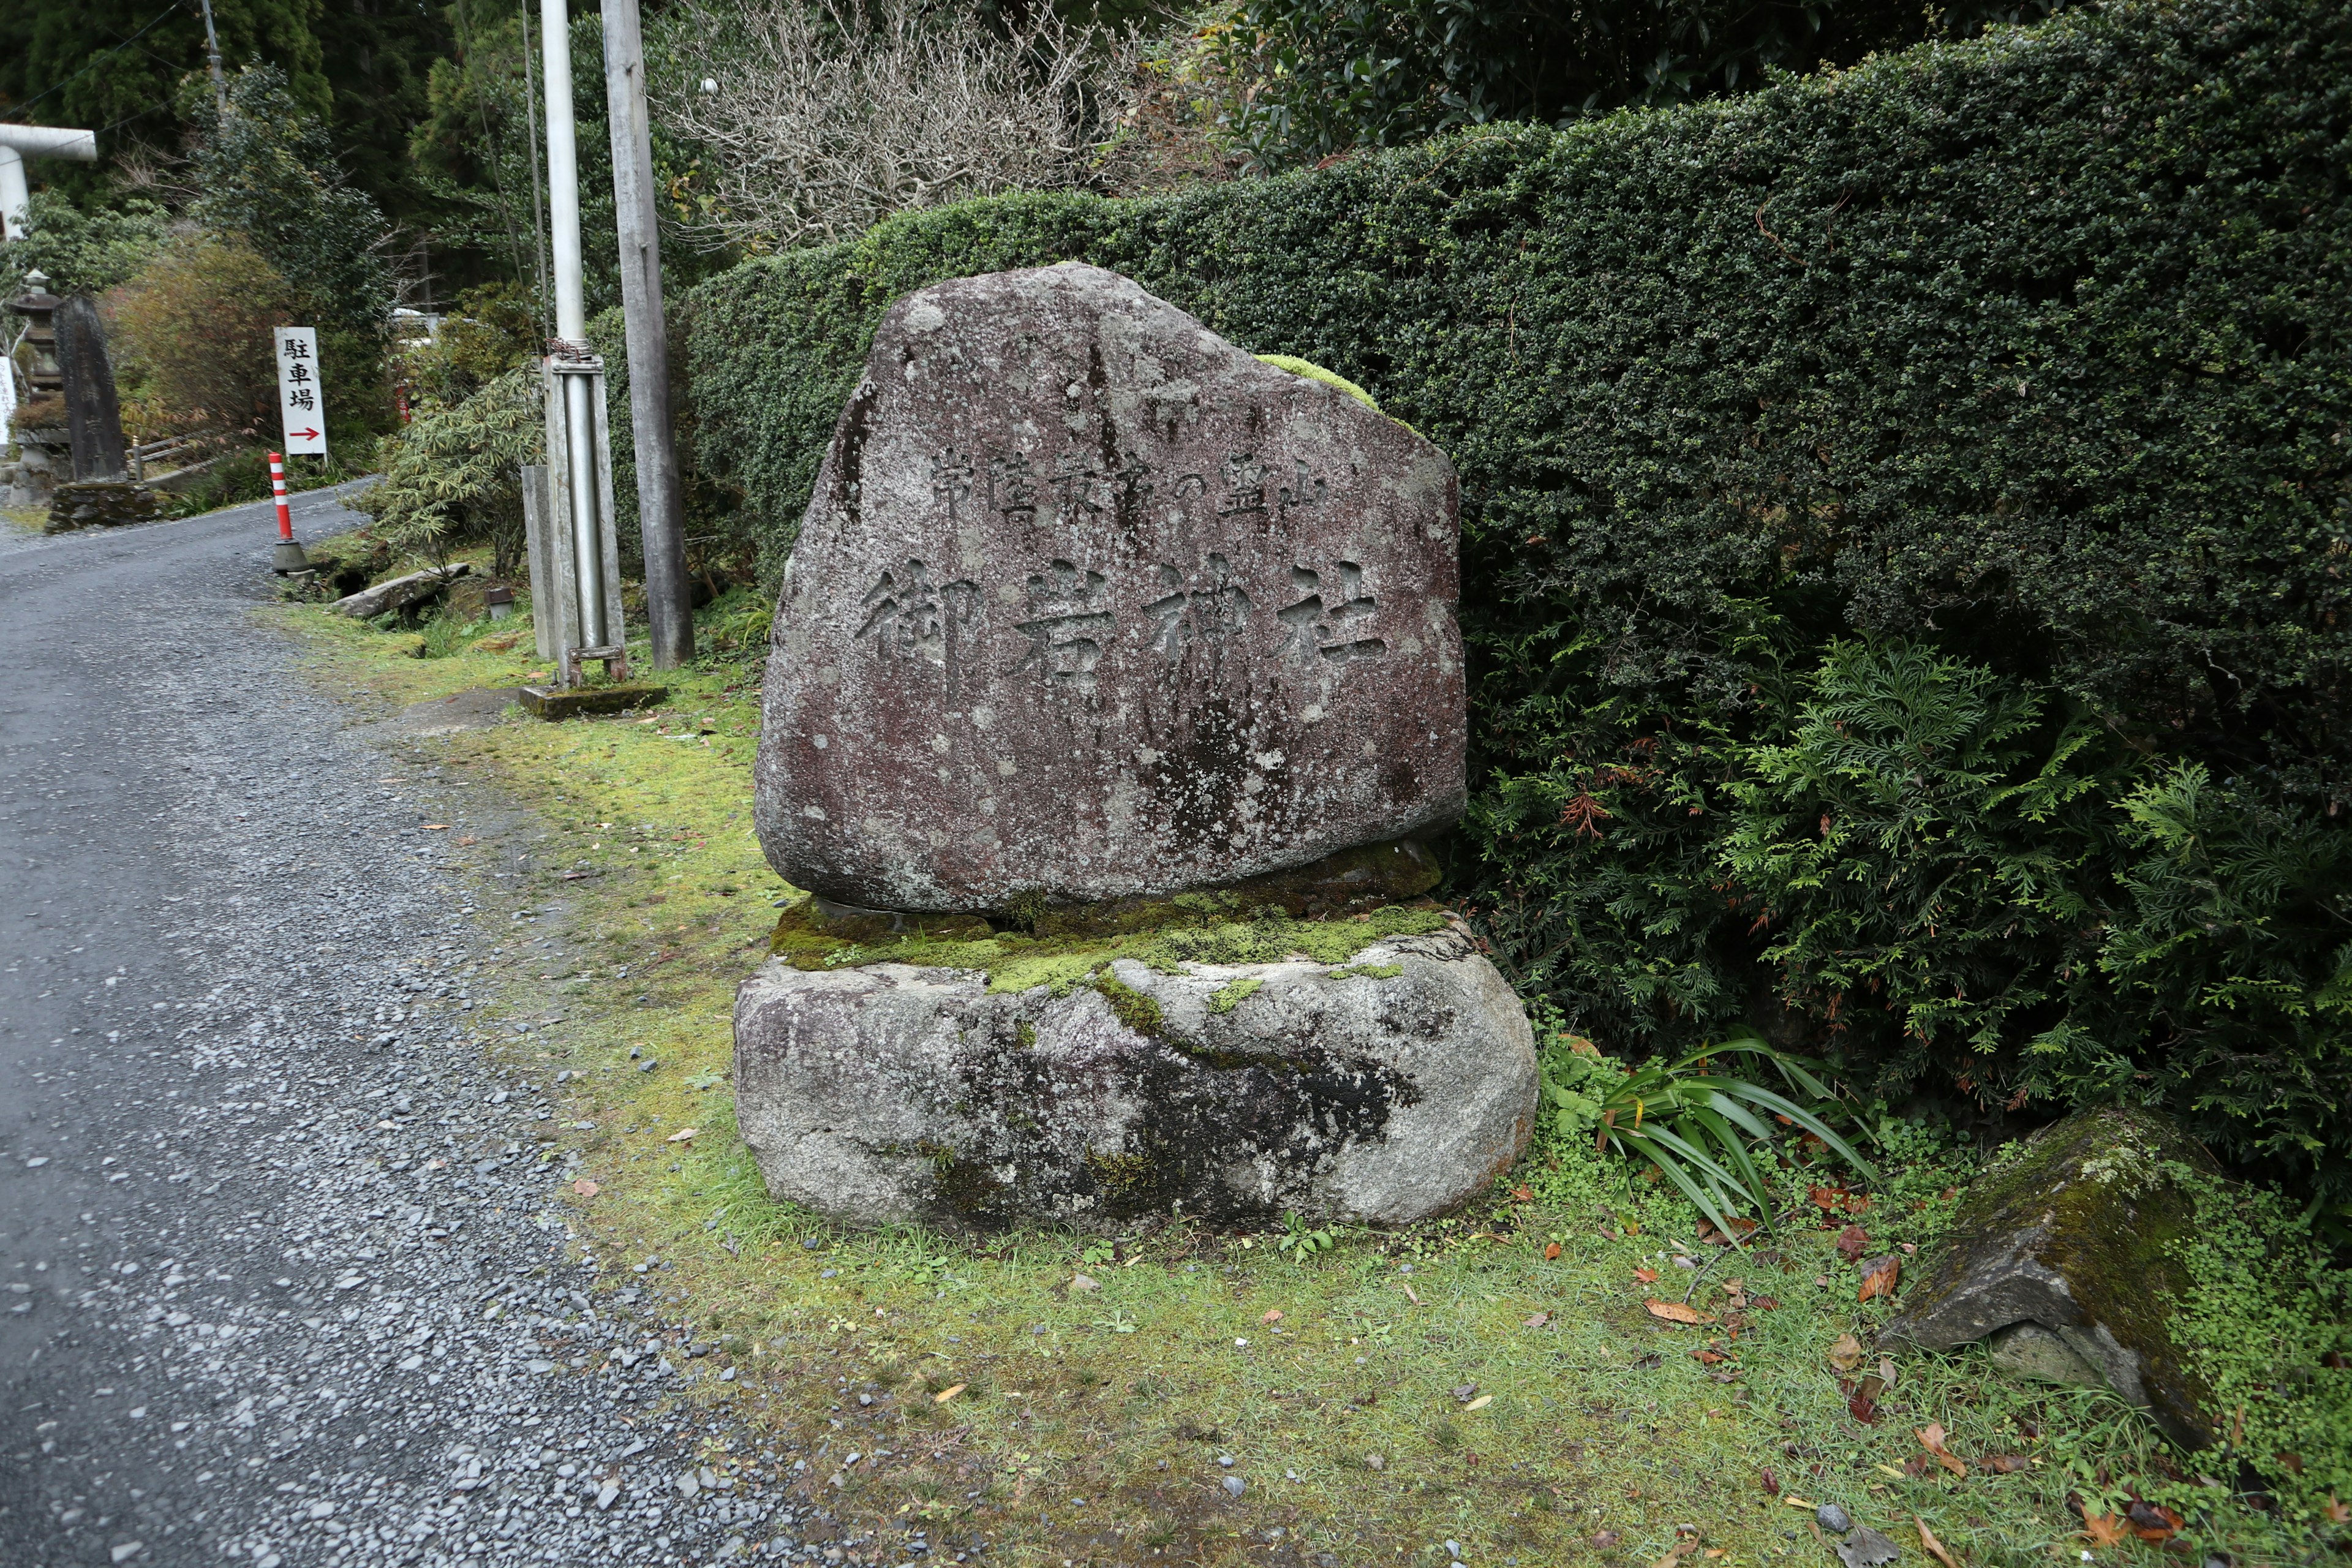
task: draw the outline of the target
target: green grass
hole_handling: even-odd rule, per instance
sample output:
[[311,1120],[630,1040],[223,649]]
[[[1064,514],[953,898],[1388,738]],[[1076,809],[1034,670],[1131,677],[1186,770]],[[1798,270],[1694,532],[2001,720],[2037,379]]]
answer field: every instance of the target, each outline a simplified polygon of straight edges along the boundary
[[[1399,1233],[1341,1232],[1332,1248],[1297,1261],[1272,1235],[1216,1234],[1179,1221],[1103,1240],[1030,1231],[972,1246],[908,1229],[847,1235],[767,1197],[735,1129],[728,1081],[732,987],[767,956],[782,884],[751,837],[749,769],[758,725],[758,669],[723,656],[667,678],[672,699],[655,711],[553,725],[523,719],[415,744],[421,756],[489,782],[529,806],[553,834],[529,882],[503,896],[481,878],[481,907],[512,928],[488,960],[511,1008],[563,1003],[572,1019],[560,1041],[508,1047],[520,1064],[575,1073],[563,1119],[594,1194],[565,1193],[564,1222],[611,1285],[637,1286],[719,1344],[685,1398],[737,1406],[752,1429],[811,1460],[800,1485],[861,1526],[989,1540],[992,1563],[1442,1563],[1450,1539],[1468,1563],[1657,1564],[1696,1532],[1694,1568],[1834,1563],[1789,1495],[1839,1503],[1922,1563],[1916,1519],[1971,1565],[2075,1562],[2071,1489],[2104,1504],[2168,1482],[2152,1429],[2110,1394],[2011,1384],[1980,1351],[1897,1360],[1874,1426],[1855,1422],[1828,1353],[1842,1333],[1868,1340],[1889,1304],[1857,1301],[1858,1270],[1832,1249],[1837,1226],[1856,1220],[1881,1251],[1928,1239],[1952,1206],[1939,1195],[1968,1164],[1929,1140],[1892,1152],[1885,1183],[1858,1213],[1801,1219],[1775,1235],[1778,1259],[1699,1246],[1695,1215],[1676,1194],[1576,1140],[1551,1137],[1466,1214]],[[388,634],[299,606],[272,612],[310,640],[328,689],[411,702],[530,675],[527,623],[505,650],[462,628]],[[2312,1531],[2220,1503],[2191,1535],[2242,1564],[2310,1561]],[[1963,1459],[2023,1455],[2020,1472],[1948,1477],[1914,1434],[1934,1420]],[[1710,1320],[1693,1328],[1660,1321],[1643,1303],[1688,1300]],[[758,619],[723,602],[707,626]],[[872,1457],[830,1480],[849,1448]],[[2163,1555],[2136,1543],[2099,1556]]]

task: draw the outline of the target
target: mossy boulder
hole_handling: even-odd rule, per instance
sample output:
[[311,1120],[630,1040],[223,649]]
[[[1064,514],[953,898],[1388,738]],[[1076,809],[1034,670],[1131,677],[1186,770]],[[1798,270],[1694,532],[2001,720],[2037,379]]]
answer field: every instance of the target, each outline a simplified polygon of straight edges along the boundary
[[[920,1222],[960,1232],[1047,1222],[1097,1228],[1172,1209],[1214,1223],[1271,1222],[1288,1211],[1316,1222],[1403,1224],[1457,1206],[1515,1160],[1532,1130],[1538,1084],[1531,1031],[1515,994],[1462,930],[1443,924],[1424,934],[1375,937],[1336,961],[1297,950],[1258,963],[1179,960],[1154,945],[1149,963],[1114,949],[1022,956],[999,969],[866,960],[862,951],[823,968],[775,957],[740,987],[734,1024],[738,1122],[771,1192],[853,1226]],[[901,952],[987,948],[911,933]]]
[[2029,1323],[2047,1331],[2124,1397],[2143,1408],[2175,1444],[2193,1450],[2213,1441],[2207,1395],[2168,1326],[2191,1283],[2175,1248],[2195,1226],[2196,1202],[2182,1175],[2216,1171],[2210,1156],[2173,1121],[2147,1110],[2107,1107],[2077,1114],[2043,1130],[1974,1186],[1956,1217],[1953,1230],[1881,1337],[1944,1351]]
[[126,526],[153,521],[162,513],[159,499],[148,486],[126,480],[95,480],[59,484],[52,494],[50,511],[44,531],[57,533],[93,527]]

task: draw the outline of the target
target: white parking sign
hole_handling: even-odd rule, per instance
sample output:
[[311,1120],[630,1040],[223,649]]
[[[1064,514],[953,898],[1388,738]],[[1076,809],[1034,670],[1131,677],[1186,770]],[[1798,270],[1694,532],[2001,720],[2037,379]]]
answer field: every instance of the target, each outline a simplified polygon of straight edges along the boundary
[[284,452],[325,455],[327,448],[323,425],[323,392],[318,358],[316,330],[310,327],[287,327],[275,330],[284,438]]

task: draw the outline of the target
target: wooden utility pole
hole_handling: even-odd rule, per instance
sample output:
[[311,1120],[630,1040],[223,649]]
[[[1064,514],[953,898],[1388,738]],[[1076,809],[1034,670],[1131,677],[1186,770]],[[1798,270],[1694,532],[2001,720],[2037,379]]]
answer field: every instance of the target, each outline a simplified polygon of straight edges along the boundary
[[656,668],[677,668],[694,655],[694,631],[683,538],[682,488],[673,439],[667,342],[638,0],[602,0],[603,30],[633,430],[650,638]]

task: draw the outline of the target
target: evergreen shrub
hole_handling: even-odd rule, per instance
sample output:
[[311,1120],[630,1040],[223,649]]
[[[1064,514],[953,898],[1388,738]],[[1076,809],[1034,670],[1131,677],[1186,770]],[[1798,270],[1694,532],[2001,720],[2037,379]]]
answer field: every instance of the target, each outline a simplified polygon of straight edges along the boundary
[[2352,763],[2351,454],[2352,31],[2317,0],[2127,0],[1709,103],[1549,128],[1492,126],[1290,176],[1144,199],[1007,197],[899,218],[849,244],[751,260],[694,291],[688,340],[704,466],[743,497],[738,524],[779,565],[882,310],[908,289],[950,277],[1077,258],[1126,273],[1253,352],[1297,354],[1352,379],[1449,452],[1464,478],[1465,633],[1474,654],[1474,795],[1452,872],[1515,980],[1621,1058],[1676,1051],[1743,1025],[1832,1062],[1864,1093],[2032,1116],[2116,1098],[2170,1105],[2226,1157],[2352,1194],[2352,909],[2342,871]]

